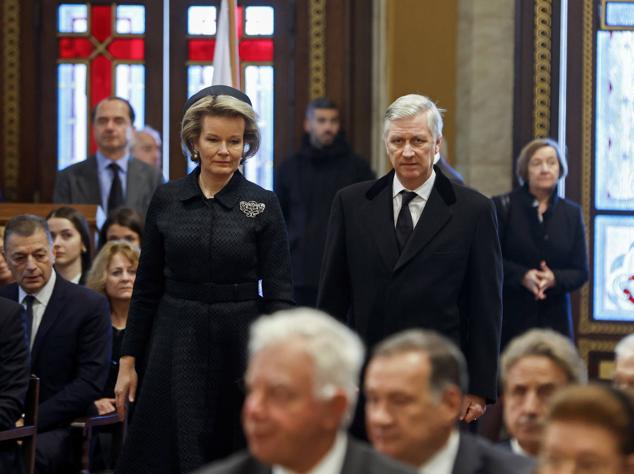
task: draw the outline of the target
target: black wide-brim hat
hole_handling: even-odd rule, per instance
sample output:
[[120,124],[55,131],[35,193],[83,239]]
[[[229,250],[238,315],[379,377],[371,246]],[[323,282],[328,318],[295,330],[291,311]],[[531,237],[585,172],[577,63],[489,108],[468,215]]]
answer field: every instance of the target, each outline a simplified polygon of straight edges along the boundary
[[233,97],[252,106],[251,101],[247,95],[241,91],[232,87],[224,85],[213,85],[200,90],[189,98],[186,102],[184,108],[184,112],[185,112],[198,101],[208,96],[214,96],[225,95]]

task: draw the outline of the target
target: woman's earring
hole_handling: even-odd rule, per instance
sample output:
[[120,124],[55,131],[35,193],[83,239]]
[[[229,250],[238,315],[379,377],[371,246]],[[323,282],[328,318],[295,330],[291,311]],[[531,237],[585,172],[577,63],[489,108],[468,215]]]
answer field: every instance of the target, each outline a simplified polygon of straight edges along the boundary
[[200,161],[200,155],[198,150],[196,148],[193,153],[192,159],[196,162]]

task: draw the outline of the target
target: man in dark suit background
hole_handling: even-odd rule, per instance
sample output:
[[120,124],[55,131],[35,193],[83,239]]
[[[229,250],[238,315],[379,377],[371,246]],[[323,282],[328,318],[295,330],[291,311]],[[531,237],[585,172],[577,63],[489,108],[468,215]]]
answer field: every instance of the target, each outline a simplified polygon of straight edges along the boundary
[[107,300],[101,295],[84,287],[65,281],[53,271],[54,256],[52,250],[52,240],[45,220],[37,216],[23,215],[11,219],[6,225],[4,239],[4,251],[7,262],[17,282],[0,289],[0,295],[23,304],[26,317],[26,339],[31,351],[31,372],[40,378],[40,400],[38,418],[38,437],[36,457],[36,472],[41,473],[68,473],[70,424],[75,418],[83,416],[101,394],[108,374],[111,348],[111,326]]
[[93,133],[97,147],[97,153],[86,160],[72,165],[58,173],[54,190],[53,201],[57,203],[74,204],[96,204],[101,206],[106,214],[119,207],[131,207],[144,216],[155,189],[164,179],[159,169],[130,156],[129,151],[133,131],[134,111],[128,100],[117,97],[108,97],[97,104],[93,112]]
[[366,445],[354,440],[345,433],[345,427],[353,412],[357,394],[357,385],[364,354],[363,344],[354,333],[324,313],[306,307],[280,312],[260,318],[252,325],[249,346],[249,362],[246,375],[247,395],[243,410],[243,423],[248,442],[249,452],[239,453],[222,462],[200,470],[198,474],[277,474],[285,472],[335,474],[407,474],[413,471],[379,454]]
[[295,300],[299,306],[316,306],[320,269],[326,237],[327,226],[333,199],[337,191],[353,183],[376,178],[367,161],[354,153],[341,128],[339,110],[333,101],[325,97],[313,99],[307,106],[304,124],[305,133],[303,137],[300,150],[282,162],[277,171],[275,179],[275,191],[278,196],[287,226],[289,238],[295,295]]
[[530,459],[516,455],[481,438],[458,430],[456,424],[461,411],[463,394],[468,384],[468,378],[465,359],[459,349],[449,340],[431,331],[409,330],[391,336],[375,348],[368,366],[365,379],[366,409],[366,421],[370,440],[376,449],[383,454],[415,467],[422,474],[522,474],[532,472],[533,463]]
[[501,297],[502,267],[495,212],[492,202],[478,192],[450,182],[434,164],[442,138],[442,117],[436,105],[426,97],[412,94],[397,99],[385,113],[384,139],[387,153],[394,170],[376,181],[352,185],[340,191],[333,202],[321,274],[318,306],[359,332],[369,347],[396,331],[415,327],[433,329],[453,340],[463,351],[467,359],[471,384],[463,406],[463,419],[469,423],[483,414],[487,401],[495,401],[501,318]]
[[[21,307],[16,302],[0,297],[0,431],[15,428],[17,420],[21,417],[29,380],[29,362]],[[14,441],[0,442],[0,473],[21,473],[23,468],[15,440]]]

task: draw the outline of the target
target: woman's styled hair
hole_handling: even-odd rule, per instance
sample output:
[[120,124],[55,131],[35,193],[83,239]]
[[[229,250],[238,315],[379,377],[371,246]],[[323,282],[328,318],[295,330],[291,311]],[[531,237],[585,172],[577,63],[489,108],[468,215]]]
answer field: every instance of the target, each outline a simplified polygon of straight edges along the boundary
[[85,283],[86,275],[91,267],[93,247],[93,240],[90,235],[89,227],[85,216],[79,211],[71,207],[60,207],[50,212],[46,218],[47,221],[52,218],[61,218],[69,220],[80,235],[82,243],[86,250],[81,253],[81,277],[79,283],[81,284]]
[[634,454],[634,400],[627,392],[607,386],[596,384],[589,385],[576,385],[564,388],[553,397],[546,419],[546,426],[550,423],[559,421],[568,422],[579,422],[600,427],[613,434],[621,453],[626,456]]
[[108,297],[105,291],[105,284],[107,277],[108,268],[113,257],[117,254],[121,254],[130,261],[133,266],[138,266],[140,251],[138,247],[126,241],[120,240],[107,242],[101,249],[95,258],[93,265],[87,277],[86,286]]
[[102,226],[99,233],[99,250],[107,243],[107,232],[109,227],[116,224],[130,229],[134,232],[138,234],[140,243],[143,238],[144,225],[143,218],[138,212],[131,208],[121,207],[112,211]]
[[550,138],[539,138],[531,141],[524,146],[519,155],[516,162],[516,175],[521,185],[528,182],[528,168],[530,160],[538,150],[544,147],[550,147],[554,148],[559,164],[559,177],[560,179],[566,176],[568,171],[567,161],[561,148],[557,142]]
[[256,154],[260,145],[260,135],[255,110],[247,103],[229,95],[205,96],[193,104],[185,112],[181,125],[181,145],[185,156],[190,156],[193,161],[199,161],[194,152],[194,144],[200,136],[204,117],[208,116],[236,118],[243,118],[245,122],[243,160]]

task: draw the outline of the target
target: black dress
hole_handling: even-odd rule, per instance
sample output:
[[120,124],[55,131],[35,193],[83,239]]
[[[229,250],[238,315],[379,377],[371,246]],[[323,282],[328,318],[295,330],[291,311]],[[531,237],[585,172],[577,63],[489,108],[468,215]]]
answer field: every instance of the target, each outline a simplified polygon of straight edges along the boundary
[[[503,196],[493,198],[497,208],[504,269],[502,348],[513,338],[532,328],[550,328],[572,339],[574,337],[569,293],[583,285],[588,280],[588,266],[583,218],[580,207],[568,199],[558,197],[556,191],[552,195],[549,206],[540,223],[534,197],[529,193],[528,186],[524,185]],[[523,277],[529,269],[539,268],[543,259],[555,275],[556,285],[546,291],[546,299],[538,301],[521,283]]]
[[102,394],[103,398],[115,398],[114,391],[119,368],[119,360],[121,356],[121,350],[122,344],[125,334],[125,328],[121,329],[117,329],[113,325],[112,330],[112,348],[111,363],[108,378]]
[[199,167],[185,178],[162,185],[157,189],[148,211],[139,268],[132,298],[122,353],[146,361],[133,419],[116,473],[185,473],[216,459],[222,458],[244,446],[240,415],[243,393],[241,383],[246,365],[246,347],[249,325],[259,315],[293,305],[288,242],[282,214],[275,194],[247,181],[238,171],[214,199],[206,199],[198,185]]

